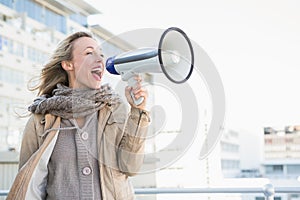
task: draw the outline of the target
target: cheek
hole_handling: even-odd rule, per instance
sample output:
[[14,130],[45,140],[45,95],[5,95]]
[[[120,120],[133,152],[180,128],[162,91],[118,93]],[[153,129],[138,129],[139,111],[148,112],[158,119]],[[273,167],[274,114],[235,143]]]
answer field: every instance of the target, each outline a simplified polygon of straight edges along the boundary
[[81,82],[86,79],[88,78],[86,78],[87,76],[87,72],[82,68],[79,67],[75,68],[74,72],[74,76],[75,80],[79,81],[80,82]]
[[106,70],[106,61],[103,61],[102,64],[103,70],[102,68],[103,74]]
[[80,73],[85,73],[86,70],[85,67],[87,65],[81,62],[76,62],[74,65],[75,74],[78,75],[82,74]]

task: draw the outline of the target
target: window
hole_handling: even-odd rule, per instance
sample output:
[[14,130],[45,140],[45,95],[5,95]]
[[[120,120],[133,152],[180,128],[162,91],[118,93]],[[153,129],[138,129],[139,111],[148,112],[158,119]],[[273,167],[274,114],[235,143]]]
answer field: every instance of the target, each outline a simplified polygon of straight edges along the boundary
[[27,50],[27,58],[32,61],[35,62],[41,63],[45,62],[48,58],[48,54],[40,51],[32,47],[28,47]]
[[1,127],[0,128],[0,142],[1,146],[4,145],[6,145],[6,138],[7,132],[7,128]]
[[222,169],[239,169],[240,162],[237,160],[227,160],[223,159],[222,161],[221,159],[221,163]]
[[26,12],[30,18],[31,18],[44,24],[48,27],[52,28],[63,33],[66,33],[66,18],[60,14],[56,13],[49,9],[42,6],[42,5],[31,0],[18,0],[20,1],[16,1],[16,11],[21,12]]
[[24,57],[24,44],[16,41],[14,41],[6,37],[0,35],[0,50],[2,50],[21,57]]
[[63,16],[52,11],[48,9],[46,9],[45,12],[45,20],[44,24],[48,25],[47,26],[47,27],[54,28],[59,31],[63,33],[66,33],[66,18]]
[[268,165],[264,168],[266,169],[266,174],[283,174],[283,165]]
[[2,43],[2,47],[1,45],[2,50],[6,52],[13,53],[13,44],[11,40],[3,36],[2,37],[1,39]]
[[0,50],[2,50],[2,36],[0,34]]
[[74,14],[70,15],[70,19],[81,25],[86,27],[87,25],[87,17],[79,13]]
[[14,49],[13,51],[15,55],[22,57],[24,56],[24,45],[22,43],[18,42],[14,41],[16,42],[13,42],[13,49]]
[[[263,197],[255,197],[255,200],[265,200],[267,198]],[[274,197],[274,200],[281,200],[281,197]]]
[[300,164],[296,165],[297,164],[293,165],[287,165],[287,174],[296,174],[296,175],[300,174]]
[[221,145],[222,151],[227,152],[233,152],[238,153],[239,151],[239,146],[235,144],[225,143],[227,142],[221,142]]
[[20,71],[19,71],[5,67],[0,66],[0,81],[5,82],[10,84],[19,85],[24,85],[24,74]]
[[13,1],[11,0],[0,0],[0,3],[8,7],[12,8],[13,6]]

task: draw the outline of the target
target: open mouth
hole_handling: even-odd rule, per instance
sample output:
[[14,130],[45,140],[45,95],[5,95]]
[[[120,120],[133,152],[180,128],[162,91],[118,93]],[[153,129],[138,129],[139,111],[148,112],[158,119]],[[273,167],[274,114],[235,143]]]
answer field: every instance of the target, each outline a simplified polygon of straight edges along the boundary
[[102,72],[103,72],[102,68],[95,68],[90,72],[93,74],[93,78],[94,76],[96,80],[101,80],[102,76]]

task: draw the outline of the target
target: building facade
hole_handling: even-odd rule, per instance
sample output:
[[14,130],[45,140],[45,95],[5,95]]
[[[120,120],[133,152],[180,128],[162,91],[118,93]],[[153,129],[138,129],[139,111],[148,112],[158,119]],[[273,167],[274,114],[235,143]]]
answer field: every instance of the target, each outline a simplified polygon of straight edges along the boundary
[[[293,186],[299,186],[300,178],[300,126],[296,125],[297,126],[288,126],[279,128],[269,127],[264,127],[264,152],[263,173],[264,177],[269,178],[272,183],[276,186],[284,185],[292,187]],[[277,200],[300,200],[300,194],[284,194],[282,195],[278,195]]]
[[239,136],[239,132],[232,130],[228,130],[224,131],[220,142],[221,150],[221,163],[222,173],[225,179],[226,178],[233,178],[238,177],[241,171],[240,162],[240,147]]
[[67,35],[77,31],[87,31],[92,33],[103,46],[103,53],[107,56],[111,56],[124,51],[130,47],[126,42],[116,39],[107,41],[108,38],[112,38],[113,34],[99,25],[91,26],[87,24],[88,15],[99,14],[101,12],[82,0],[64,1],[66,0],[0,0],[0,156],[0,189],[9,189],[18,169],[18,154],[23,130],[28,118],[27,106],[30,105],[36,94],[29,91],[27,86],[35,82],[43,65],[47,60],[59,41],[66,37]]
[[19,148],[20,136],[24,126],[24,119],[19,117],[26,114],[26,107],[33,99],[35,94],[28,92],[27,84],[34,83],[34,79],[38,76],[41,68],[59,41],[67,35],[76,31],[87,31],[92,32],[95,36],[104,46],[104,54],[109,55],[113,53],[116,54],[121,52],[127,48],[126,44],[119,41],[112,43],[105,42],[107,38],[113,37],[111,33],[100,26],[89,27],[87,23],[88,15],[99,14],[100,12],[82,0],[74,1],[58,1],[54,0],[48,1],[36,0],[0,0],[0,106],[0,122],[0,151]]

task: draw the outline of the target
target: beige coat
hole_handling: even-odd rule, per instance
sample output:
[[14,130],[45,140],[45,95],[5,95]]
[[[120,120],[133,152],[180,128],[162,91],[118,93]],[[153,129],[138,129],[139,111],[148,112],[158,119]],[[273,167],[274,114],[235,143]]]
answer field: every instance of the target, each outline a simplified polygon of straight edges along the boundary
[[[149,122],[149,116],[147,112],[132,108],[129,116],[127,116],[125,107],[122,103],[117,105],[108,105],[99,111],[99,118],[97,138],[98,146],[98,158],[100,177],[101,190],[103,200],[112,200],[116,199],[125,200],[134,199],[134,194],[132,186],[129,182],[128,177],[136,174],[140,168],[143,162],[143,155],[145,139]],[[8,195],[8,200],[36,199],[43,199],[42,190],[45,190],[47,182],[47,164],[49,160],[56,141],[60,126],[61,118],[48,114],[44,116],[40,115],[32,115],[25,127],[20,156],[20,169]]]

